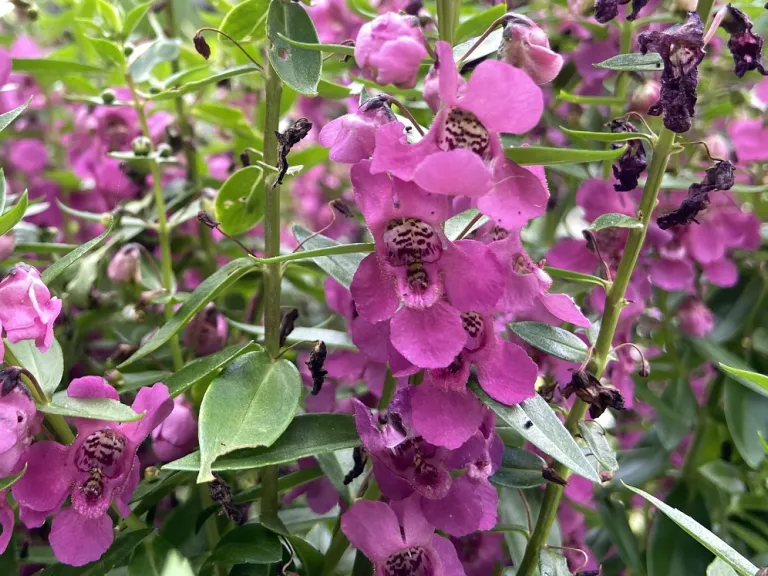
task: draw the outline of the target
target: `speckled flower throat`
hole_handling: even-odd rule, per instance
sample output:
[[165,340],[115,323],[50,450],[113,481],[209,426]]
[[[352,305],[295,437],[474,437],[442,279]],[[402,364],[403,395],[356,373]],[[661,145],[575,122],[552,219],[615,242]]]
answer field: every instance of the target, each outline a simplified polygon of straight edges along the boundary
[[88,479],[81,488],[88,501],[95,501],[103,494],[104,478],[114,478],[120,475],[121,471],[120,461],[126,446],[126,439],[121,433],[110,429],[104,429],[90,434],[85,440],[79,449],[76,459],[76,466],[80,472],[88,473]]
[[488,149],[490,138],[488,130],[473,113],[459,108],[451,108],[447,114],[438,141],[438,146],[445,151],[460,149],[470,150],[481,156],[485,155]]
[[434,576],[434,572],[432,562],[427,552],[423,547],[415,546],[404,550],[391,556],[386,560],[385,571],[385,576]]

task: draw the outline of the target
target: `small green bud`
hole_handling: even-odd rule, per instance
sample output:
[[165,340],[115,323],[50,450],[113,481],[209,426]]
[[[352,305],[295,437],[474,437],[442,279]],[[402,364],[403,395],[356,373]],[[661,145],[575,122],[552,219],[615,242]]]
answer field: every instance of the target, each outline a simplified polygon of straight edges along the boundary
[[158,144],[157,151],[161,158],[170,158],[173,154],[173,150],[169,144],[165,143]]
[[115,102],[116,98],[116,94],[112,89],[107,89],[102,92],[101,97],[102,101],[106,104],[111,104]]
[[136,156],[148,156],[151,151],[151,141],[147,137],[143,136],[138,136],[131,142],[132,150]]

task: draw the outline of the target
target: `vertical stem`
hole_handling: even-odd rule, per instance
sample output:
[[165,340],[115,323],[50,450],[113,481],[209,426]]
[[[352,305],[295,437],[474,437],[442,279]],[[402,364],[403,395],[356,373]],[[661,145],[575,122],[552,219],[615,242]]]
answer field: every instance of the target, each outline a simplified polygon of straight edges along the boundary
[[[264,293],[264,303],[265,347],[271,357],[276,358],[279,352],[281,281],[281,262],[263,265]],[[276,134],[279,127],[282,83],[274,68],[269,64],[267,69],[263,156],[263,161],[270,166],[276,166],[278,159],[278,144]],[[265,258],[271,258],[279,255],[280,247],[280,187],[272,188],[272,179],[264,176],[261,193],[264,194],[266,202],[264,227],[265,231]],[[263,490],[261,500],[261,515],[269,520],[276,521],[279,506],[278,491],[278,466],[266,466],[261,472]]]
[[461,2],[458,0],[437,0],[438,29],[439,39],[447,42],[452,45],[454,44],[456,27],[458,23]]
[[706,25],[712,9],[715,2],[715,0],[699,0],[697,10],[700,17],[706,28]]
[[[666,169],[675,137],[674,133],[664,128],[660,134],[655,147],[639,211],[643,227],[631,230],[613,283],[606,297],[605,311],[593,356],[595,377],[601,378],[605,370],[614,335],[621,311],[625,305],[625,294],[644,242],[653,210],[656,204],[661,182]],[[541,550],[545,543],[557,514],[564,487],[550,483],[547,487],[535,529],[530,539],[518,572],[518,576],[532,576],[535,572]],[[572,435],[578,432],[578,423],[586,414],[588,405],[577,398],[566,420],[565,426]],[[570,470],[558,462],[555,467],[555,471],[566,480],[570,475]]]
[[[618,21],[620,32],[620,54],[627,54],[631,52],[632,42],[632,36],[634,28],[634,23],[626,21]],[[628,72],[619,72],[617,78],[614,92],[614,96],[624,99],[626,98],[627,86],[630,76]],[[624,111],[624,104],[612,105],[610,111],[611,115],[611,119],[621,116]],[[608,180],[611,176],[611,160],[606,160],[603,165],[603,178]]]
[[[153,191],[156,211],[158,219],[158,234],[161,251],[162,286],[170,295],[173,290],[173,281],[172,258],[170,244],[170,231],[168,224],[162,186],[162,177],[158,161],[153,157],[150,161],[150,168],[153,181]],[[125,75],[127,85],[131,92],[135,108],[137,112],[142,133],[149,140],[151,153],[155,153],[155,148],[148,125],[144,104],[139,98],[132,78],[129,72]],[[184,364],[178,333],[170,339],[174,370],[180,370]],[[170,301],[164,308],[164,314],[166,321],[174,315],[173,305]]]

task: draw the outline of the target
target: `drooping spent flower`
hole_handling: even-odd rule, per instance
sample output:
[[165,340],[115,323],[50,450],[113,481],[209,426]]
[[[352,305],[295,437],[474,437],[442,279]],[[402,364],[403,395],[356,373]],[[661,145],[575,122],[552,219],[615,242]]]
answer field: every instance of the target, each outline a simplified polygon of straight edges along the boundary
[[603,386],[599,380],[589,372],[582,370],[574,370],[570,383],[563,388],[562,392],[564,397],[568,398],[573,394],[589,405],[589,413],[592,418],[598,418],[608,407],[618,410],[625,410],[624,398],[618,389]]
[[328,372],[324,370],[324,366],[327,355],[327,349],[324,341],[318,341],[309,353],[309,358],[306,364],[310,372],[313,382],[312,395],[316,395],[320,393],[325,377]]
[[[131,407],[136,413],[146,412],[139,421],[122,423],[78,418],[74,419],[78,434],[72,445],[66,446],[50,441],[37,442],[28,449],[27,473],[12,487],[14,497],[19,504],[21,520],[29,527],[40,527],[49,515],[54,514],[49,541],[55,556],[61,562],[78,567],[98,559],[108,549],[114,538],[113,524],[107,512],[112,500],[123,517],[130,513],[128,502],[139,481],[140,466],[136,451],[146,438],[172,411],[173,403],[165,386],[160,383],[140,389]],[[75,398],[106,398],[118,400],[118,392],[101,378],[90,376],[73,380],[67,389],[67,396]],[[72,506],[59,510],[70,495]]]
[[[645,149],[642,140],[638,139],[630,140],[625,143],[615,143],[611,145],[612,149],[617,149],[626,144],[627,148],[626,152],[619,158],[617,164],[612,165],[613,175],[620,182],[614,185],[614,189],[618,192],[624,192],[634,190],[638,185],[638,179],[640,175],[647,166],[647,161]],[[611,132],[616,133],[630,132],[631,133],[638,132],[633,124],[627,121],[620,119],[615,119],[610,124]]]
[[523,69],[539,86],[551,82],[558,75],[563,65],[563,57],[551,50],[549,40],[545,32],[534,22],[524,15],[509,13],[506,17],[499,53],[499,59],[517,68]]
[[695,221],[698,213],[708,207],[710,202],[708,194],[713,191],[730,189],[734,184],[734,166],[730,161],[725,160],[717,162],[706,170],[704,179],[699,183],[695,183],[690,186],[686,197],[682,202],[679,208],[657,218],[657,224],[663,230],[679,225],[687,225]]
[[721,25],[730,36],[728,43],[728,47],[734,59],[734,74],[741,79],[749,70],[756,70],[764,76],[768,76],[768,70],[762,65],[762,57],[763,39],[752,31],[753,24],[750,18],[742,11],[729,4],[724,8],[725,12]]
[[374,151],[376,130],[383,124],[395,121],[396,117],[388,105],[388,100],[383,96],[376,96],[363,102],[354,114],[347,114],[332,120],[323,126],[318,137],[320,144],[330,149],[329,157],[331,161],[353,164],[361,160],[370,158]]
[[107,275],[113,282],[120,283],[125,283],[140,284],[142,280],[141,261],[141,250],[139,245],[135,243],[130,243],[123,246],[115,255],[110,262],[107,269]]
[[664,126],[673,132],[684,133],[690,129],[697,99],[698,75],[698,66],[705,56],[703,25],[698,13],[690,12],[685,23],[675,25],[663,31],[649,31],[641,33],[637,38],[643,55],[650,51],[659,53],[664,63],[661,81],[661,96],[658,102],[649,108],[648,114],[656,116],[662,115]]
[[393,84],[401,88],[413,88],[417,80],[419,66],[428,53],[425,47],[425,40],[417,17],[388,12],[363,25],[357,36],[354,52],[356,63],[380,85]]
[[[24,340],[34,340],[38,350],[46,352],[54,340],[53,325],[62,308],[62,301],[52,295],[42,280],[40,274],[35,268],[19,262],[12,267],[8,274],[0,283],[0,334],[3,330],[9,341],[14,343]],[[4,350],[0,340],[0,362],[2,359]]]
[[[618,16],[618,6],[629,4],[630,0],[595,0],[594,12],[597,21],[604,24],[612,20]],[[648,2],[648,0],[632,0],[632,7],[631,11],[626,18],[629,21],[634,21],[638,16],[640,11]]]

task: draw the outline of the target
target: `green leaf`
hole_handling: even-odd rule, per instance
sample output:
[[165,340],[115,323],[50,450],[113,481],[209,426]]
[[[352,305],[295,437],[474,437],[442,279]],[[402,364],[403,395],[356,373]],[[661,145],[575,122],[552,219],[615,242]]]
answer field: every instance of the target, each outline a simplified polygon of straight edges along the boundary
[[206,379],[216,372],[222,369],[234,359],[250,351],[256,351],[262,349],[256,343],[251,343],[234,345],[218,352],[195,360],[185,365],[182,369],[162,380],[167,387],[171,396],[175,397],[181,394],[198,383]]
[[281,35],[296,41],[317,44],[318,37],[311,19],[302,5],[294,2],[283,2],[279,0],[271,0],[267,17],[267,35],[271,43],[268,52],[269,61],[283,82],[298,92],[308,96],[316,95],[322,67],[322,56],[320,52],[294,46],[282,39]]
[[471,208],[452,217],[445,222],[444,229],[445,235],[451,240],[456,240],[461,233],[466,229],[475,218],[479,219],[472,224],[465,234],[465,236],[482,226],[489,221],[488,217],[480,214],[477,208]]
[[255,268],[257,264],[250,258],[246,257],[231,261],[203,281],[177,311],[171,319],[167,322],[144,343],[138,351],[120,365],[117,369],[122,369],[157,350],[191,321],[196,314],[219,294],[243,276]]
[[619,213],[608,213],[601,215],[592,222],[589,227],[590,230],[596,232],[608,228],[619,228],[640,229],[644,226],[637,218]]
[[736,447],[748,466],[757,470],[766,457],[758,434],[762,433],[764,437],[768,437],[768,398],[730,380],[726,380],[723,400],[726,422]]
[[348,56],[354,56],[354,46],[339,44],[326,44],[310,42],[301,42],[290,38],[281,33],[278,32],[278,37],[292,46],[320,52],[333,53]]
[[12,64],[12,68],[14,72],[23,73],[27,73],[37,77],[52,76],[77,75],[103,74],[107,71],[102,67],[95,66],[75,61],[69,61],[46,57],[46,58],[13,59]]
[[539,569],[542,576],[570,576],[571,573],[568,567],[568,562],[561,552],[550,548],[543,548],[540,553],[539,562]]
[[512,427],[520,435],[543,451],[568,467],[574,472],[594,482],[601,482],[593,467],[583,453],[581,449],[549,406],[541,397],[537,395],[514,406],[506,406],[494,400],[483,391],[476,382],[471,382],[470,387],[480,400],[495,412],[497,416]]
[[[211,470],[216,471],[243,470],[295,461],[300,458],[359,446],[360,442],[352,416],[341,414],[305,414],[296,416],[286,430],[272,446],[245,450],[225,456],[214,463]],[[200,452],[196,452],[163,466],[164,470],[198,471],[200,467]]]
[[621,105],[625,104],[626,98],[606,96],[585,96],[572,94],[564,90],[562,90],[557,93],[556,98],[563,101],[577,104],[598,105],[606,105],[610,106],[615,105]]
[[744,482],[742,473],[739,467],[719,459],[710,461],[698,468],[699,472],[721,491],[726,494],[740,494],[746,492],[746,486]]
[[115,541],[98,561],[79,567],[68,566],[63,564],[55,564],[41,572],[40,576],[103,576],[122,564],[135,549],[144,541],[154,533],[154,529],[148,528],[124,533],[118,536]]
[[613,150],[597,150],[543,147],[536,146],[505,148],[504,152],[507,158],[521,165],[531,165],[548,166],[562,164],[573,164],[618,159],[626,150],[626,146]]
[[302,389],[302,381],[296,366],[284,358],[273,362],[266,352],[249,352],[232,361],[213,381],[206,393],[200,408],[199,427],[201,462],[198,482],[207,482],[213,480],[211,467],[216,458],[242,448],[269,447],[277,440],[290,423],[297,411]]
[[594,67],[604,69],[620,71],[651,72],[657,72],[663,70],[663,64],[662,57],[657,53],[639,54],[641,53],[630,53],[628,54],[620,54],[599,63],[594,64]]
[[619,467],[615,454],[608,442],[604,431],[600,425],[594,422],[580,421],[579,428],[582,437],[598,462],[607,470],[611,472],[617,471]]
[[188,559],[162,537],[156,534],[150,539],[145,540],[135,551],[128,565],[128,576],[194,576],[194,572]]
[[112,217],[106,230],[101,234],[78,247],[67,254],[45,269],[41,275],[43,282],[49,284],[70,266],[99,245],[113,230],[116,224],[116,219]]
[[154,3],[154,0],[145,2],[134,7],[127,15],[125,19],[122,31],[122,36],[127,39],[145,16]]
[[642,490],[626,485],[629,490],[641,496],[653,505],[692,537],[733,568],[742,576],[754,576],[759,569],[741,555],[729,545],[695,520],[679,510],[670,506]]
[[611,142],[611,143],[620,142],[624,142],[641,139],[653,145],[653,138],[647,134],[639,132],[634,133],[628,132],[621,132],[617,133],[607,132],[594,132],[573,130],[560,126],[560,130],[567,135],[572,137],[590,141]]
[[23,217],[29,204],[28,199],[28,193],[26,189],[22,195],[14,206],[6,212],[0,216],[0,236],[2,236],[14,227]]
[[8,489],[20,479],[25,473],[27,469],[27,464],[25,463],[24,467],[21,471],[14,475],[3,478],[0,478],[0,491],[4,491]]
[[247,166],[233,173],[222,185],[216,197],[215,204],[216,219],[220,222],[223,231],[231,235],[239,235],[249,230],[263,218],[266,200],[259,186],[263,177],[263,170],[257,166]]
[[586,344],[578,337],[564,329],[537,322],[526,321],[512,323],[507,326],[518,336],[531,345],[540,350],[566,361],[578,363],[584,362],[588,349]]
[[639,550],[637,541],[629,525],[624,504],[607,497],[597,499],[598,509],[602,523],[610,540],[616,548],[621,558],[630,570],[633,575],[644,576],[646,572],[643,560]]
[[[10,111],[2,114],[0,114],[0,132],[9,126],[28,106],[32,99],[31,96],[25,103]],[[0,206],[0,213],[2,210],[2,206]]]
[[505,447],[503,457],[502,465],[490,479],[492,483],[512,488],[530,488],[538,486],[545,482],[541,472],[546,463],[541,457],[529,451],[511,447]]
[[605,287],[607,283],[606,281],[598,277],[573,271],[546,266],[544,269],[550,276],[573,282],[597,285],[600,286]]
[[58,341],[54,339],[49,349],[43,353],[38,349],[33,340],[23,340],[16,343],[12,343],[6,339],[5,344],[6,349],[11,351],[21,365],[33,374],[48,398],[55,392],[59,385],[64,372],[64,362],[63,353]]
[[[466,63],[472,62],[497,52],[502,40],[503,29],[499,28],[488,35],[485,39],[464,61]],[[456,62],[463,59],[465,55],[478,39],[479,36],[472,38],[453,47],[453,57]]]
[[743,384],[754,391],[768,397],[768,376],[763,375],[752,371],[731,367],[722,363],[718,363],[720,369],[726,372],[735,380]]
[[100,57],[108,63],[121,67],[125,66],[126,62],[126,58],[122,49],[115,43],[111,41],[99,38],[91,37],[86,37],[87,41],[91,44]]
[[140,388],[146,386],[150,386],[156,383],[165,381],[170,375],[169,371],[156,370],[148,371],[125,373],[121,373],[122,381],[116,385],[120,393],[138,390]]
[[217,544],[206,563],[247,564],[272,564],[282,561],[282,546],[277,535],[260,524],[253,523],[239,526],[225,534]]
[[[348,289],[353,277],[360,263],[365,256],[365,254],[355,253],[337,255],[329,257],[323,257],[311,258],[315,264]],[[340,243],[325,236],[318,234],[308,241],[302,246],[302,250],[311,250],[323,248],[328,248],[341,245]],[[298,241],[302,242],[313,234],[312,232],[299,224],[293,224],[293,234]]]
[[111,421],[118,422],[128,422],[140,420],[145,413],[137,413],[129,407],[116,400],[105,398],[84,398],[68,397],[66,390],[53,395],[50,403],[36,406],[38,410],[47,414],[54,414],[62,416]]
[[716,558],[707,568],[706,576],[738,576],[738,573],[727,563],[720,558]]
[[263,24],[267,16],[269,0],[246,0],[234,6],[224,17],[221,24],[220,29],[237,41],[244,40],[252,36],[258,27]]
[[123,25],[122,19],[119,8],[106,0],[98,0],[98,9],[102,19],[107,26],[116,32],[122,31]]
[[137,48],[131,56],[129,60],[129,71],[134,81],[138,83],[146,81],[150,79],[152,71],[156,66],[164,62],[169,62],[175,60],[179,57],[180,49],[180,41],[176,39],[158,38]]
[[[345,350],[357,351],[357,349],[348,333],[331,329],[304,327],[295,327],[286,340],[287,345],[302,342],[313,342],[319,340],[323,340],[328,348],[347,349]],[[240,323],[232,320],[227,320],[230,325],[241,330],[246,333],[260,337],[264,336],[265,331],[263,326]]]
[[3,168],[0,168],[0,215],[2,215],[5,209],[7,197],[6,193],[7,189],[7,183],[4,174]]
[[321,79],[318,85],[318,95],[323,98],[336,99],[343,99],[349,97],[352,93],[352,89],[346,86],[341,85]]
[[159,101],[174,99],[185,94],[195,92],[209,85],[231,78],[248,74],[256,73],[263,71],[251,63],[237,66],[220,71],[201,79],[181,84],[182,85],[149,96],[149,99]]
[[487,9],[481,12],[474,14],[459,24],[454,35],[458,39],[463,39],[470,36],[478,37],[499,18],[505,14],[507,9],[504,3]]

